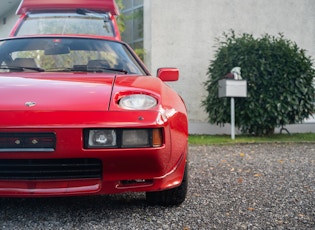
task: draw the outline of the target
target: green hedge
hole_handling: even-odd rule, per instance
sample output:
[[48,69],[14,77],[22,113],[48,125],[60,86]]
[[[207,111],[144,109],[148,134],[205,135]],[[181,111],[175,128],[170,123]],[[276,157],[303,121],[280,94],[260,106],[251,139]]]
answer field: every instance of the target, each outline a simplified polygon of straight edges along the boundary
[[208,70],[208,80],[204,83],[208,94],[202,102],[208,115],[210,123],[223,125],[230,122],[230,102],[229,98],[218,98],[218,81],[224,77],[232,68],[237,66],[241,67],[242,77],[247,80],[248,86],[248,98],[235,98],[235,123],[245,134],[262,135],[273,133],[275,127],[279,127],[289,124],[300,122],[314,112],[314,88],[313,81],[315,76],[315,72],[311,58],[306,55],[306,51],[298,47],[297,44],[284,38],[282,34],[276,37],[267,34],[259,38],[255,38],[250,34],[243,34],[238,36],[232,31],[229,33],[224,33],[222,39],[217,41],[218,45],[215,55],[214,60],[211,60]]

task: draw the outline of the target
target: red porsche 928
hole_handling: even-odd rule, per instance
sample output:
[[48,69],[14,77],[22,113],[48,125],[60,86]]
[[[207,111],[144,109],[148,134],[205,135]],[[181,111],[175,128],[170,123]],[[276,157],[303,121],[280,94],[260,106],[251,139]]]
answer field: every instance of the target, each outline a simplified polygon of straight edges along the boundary
[[13,37],[0,40],[0,197],[43,197],[110,194],[128,192],[145,192],[147,201],[152,204],[167,205],[179,205],[185,200],[187,189],[187,152],[188,124],[186,107],[181,97],[164,82],[178,80],[179,74],[176,68],[160,68],[156,76],[152,76],[128,45],[112,37],[92,35],[32,35],[23,37]]

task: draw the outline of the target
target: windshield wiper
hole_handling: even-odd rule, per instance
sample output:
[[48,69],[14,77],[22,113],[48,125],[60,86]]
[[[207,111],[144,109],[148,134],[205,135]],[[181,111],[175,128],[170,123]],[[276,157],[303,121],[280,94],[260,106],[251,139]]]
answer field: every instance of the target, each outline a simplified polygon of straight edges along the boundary
[[109,17],[108,13],[101,13],[94,11],[82,8],[80,8],[76,10],[77,15],[78,14],[85,15],[91,15],[95,17],[102,18],[103,18],[104,22],[108,22],[110,21],[110,17]]
[[128,74],[129,72],[123,69],[114,68],[96,67],[92,67],[87,68],[87,67],[83,65],[84,66],[77,66],[73,68],[62,68],[50,69],[46,69],[46,72],[94,72],[98,73],[109,72],[117,72],[121,73]]
[[88,67],[87,72],[108,72],[106,71],[114,72],[118,72],[126,74],[128,74],[128,71],[127,71],[123,69],[109,68],[98,67],[94,68],[89,68]]
[[26,70],[32,70],[38,72],[44,72],[45,70],[41,68],[37,67],[31,67],[15,66],[5,66],[3,67],[4,66],[0,67],[0,69],[2,69],[12,71],[22,72]]

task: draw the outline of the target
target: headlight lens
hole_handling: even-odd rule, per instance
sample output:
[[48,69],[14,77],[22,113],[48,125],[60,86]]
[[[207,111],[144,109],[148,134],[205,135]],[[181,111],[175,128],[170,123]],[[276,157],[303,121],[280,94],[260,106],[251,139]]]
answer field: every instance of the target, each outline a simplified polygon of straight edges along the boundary
[[142,94],[133,94],[124,97],[119,100],[119,106],[125,109],[132,110],[145,110],[150,109],[156,106],[157,104],[157,100],[153,97],[148,95]]
[[89,130],[88,146],[93,148],[106,147],[112,147],[116,146],[116,134],[115,130],[107,129],[98,129],[94,130]]
[[150,146],[149,131],[148,129],[138,129],[132,130],[123,130],[122,137],[122,147],[131,147],[142,146],[140,147]]
[[103,129],[100,128],[96,129],[84,129],[84,148],[89,149],[94,149],[117,148],[140,148],[151,147],[155,148],[163,146],[163,133],[162,128],[146,129],[147,128],[141,129],[142,128],[136,129]]

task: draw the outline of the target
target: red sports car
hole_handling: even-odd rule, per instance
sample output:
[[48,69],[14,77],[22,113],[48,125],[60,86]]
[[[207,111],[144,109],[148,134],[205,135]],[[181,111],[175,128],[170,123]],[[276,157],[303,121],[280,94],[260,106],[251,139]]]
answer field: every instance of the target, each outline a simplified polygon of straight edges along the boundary
[[80,36],[66,35],[44,35],[0,39],[0,197],[37,197],[110,194],[126,192],[146,192],[147,201],[152,204],[169,205],[178,205],[185,200],[187,189],[187,147],[188,127],[186,107],[181,97],[164,82],[178,80],[178,70],[174,68],[162,68],[158,70],[157,77],[152,76],[128,45],[110,37],[85,35]]
[[115,0],[41,0],[22,0],[17,10],[16,14],[21,15],[10,33],[10,36],[21,36],[37,34],[88,34],[114,37],[118,40],[121,40],[121,38],[116,19],[116,16],[119,15],[119,10],[115,3]]

